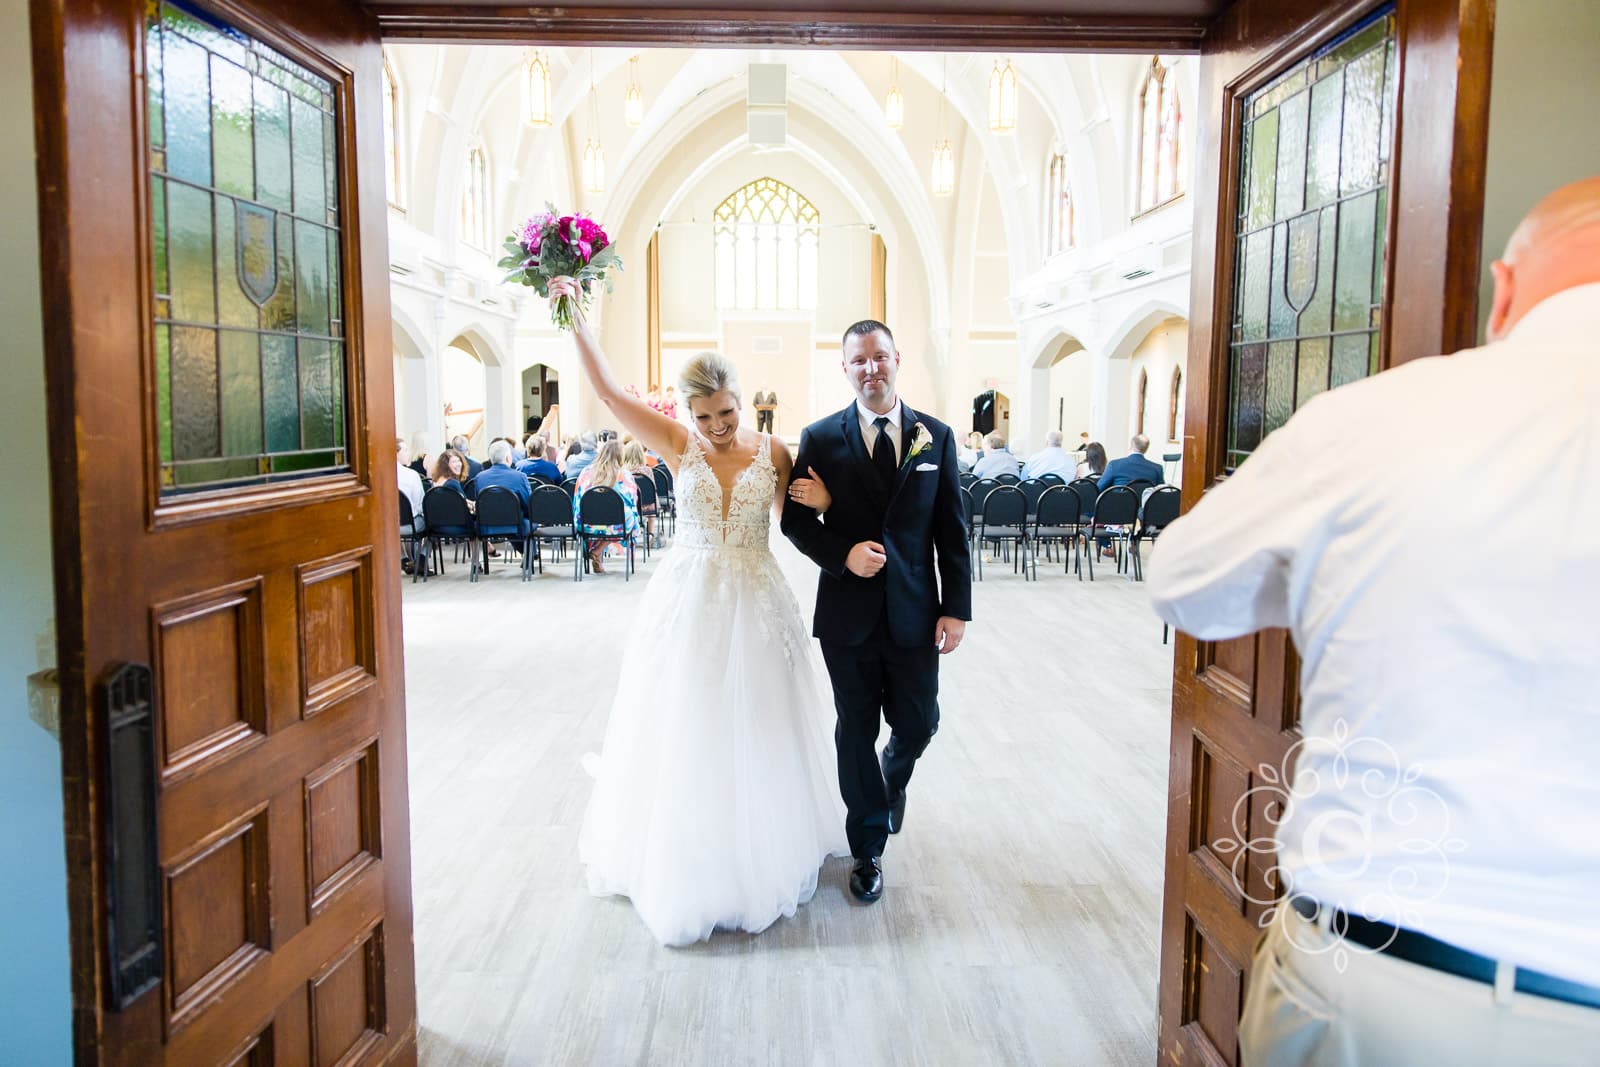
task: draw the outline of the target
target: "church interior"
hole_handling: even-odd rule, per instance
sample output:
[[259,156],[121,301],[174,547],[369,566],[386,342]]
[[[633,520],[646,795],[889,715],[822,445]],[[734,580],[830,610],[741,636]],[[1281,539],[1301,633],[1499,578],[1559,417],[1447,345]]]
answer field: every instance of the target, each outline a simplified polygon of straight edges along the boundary
[[[1136,434],[1187,502],[1251,446],[1238,391],[1218,397],[1206,383],[1213,325],[1212,290],[1233,283],[1216,248],[1214,105],[1196,49],[1050,52],[807,47],[429,42],[395,34],[381,44],[381,137],[366,138],[361,166],[382,171],[383,207],[362,217],[384,233],[385,337],[365,411],[374,467],[386,469],[391,438],[430,463],[458,435],[481,461],[493,440],[539,430],[554,443],[615,427],[543,297],[503,280],[503,240],[549,205],[600,221],[626,264],[589,314],[619,380],[658,398],[697,352],[717,351],[737,367],[749,426],[757,390],[776,394],[773,432],[793,446],[805,425],[853,401],[840,361],[840,334],[860,318],[887,322],[901,352],[900,395],[959,431],[997,432],[1020,463],[1055,440],[1125,457]],[[521,582],[509,547],[480,578],[447,546],[444,573],[420,582],[400,573],[397,543],[379,556],[402,649],[417,1060],[442,1065],[623,1063],[1146,1064],[1167,1053],[1164,891],[1169,892],[1175,650],[1131,569],[1103,559],[1091,582],[1058,554],[1040,558],[1032,581],[999,545],[987,546],[967,645],[944,664],[944,725],[914,788],[909,829],[890,846],[889,895],[875,910],[853,905],[843,888],[848,861],[829,861],[813,902],[761,935],[722,934],[689,950],[661,949],[623,901],[591,898],[574,845],[590,786],[582,759],[599,745],[619,671],[644,671],[679,686],[668,665],[617,661],[656,561],[575,582],[570,555]],[[50,62],[30,47],[30,4],[0,13],[0,78],[14,104],[5,111],[3,317],[11,331],[0,431],[16,460],[5,467],[0,658],[0,807],[5,813],[0,919],[0,1062],[71,1063],[75,1045],[72,902],[88,892],[73,853],[73,770],[55,678],[72,666],[58,622],[95,608],[50,567],[62,543],[57,462],[93,435],[51,417],[52,304],[47,215],[65,198],[38,178]],[[1600,172],[1600,136],[1548,137],[1551,126],[1594,129],[1587,105],[1600,80],[1584,46],[1600,38],[1600,9],[1589,0],[1500,0],[1495,10],[1482,175],[1481,277],[1531,198],[1564,179]],[[817,570],[784,542],[774,548],[808,618]],[[1380,369],[1363,333],[1356,371],[1324,362],[1310,393]],[[277,1051],[258,1040],[231,1063],[292,1063],[281,1015]],[[1255,442],[1283,417],[1269,395],[1253,414]],[[1197,454],[1194,427],[1222,424],[1231,436]],[[382,948],[363,956],[370,995]],[[1210,1001],[1193,1025],[1221,1032]]]

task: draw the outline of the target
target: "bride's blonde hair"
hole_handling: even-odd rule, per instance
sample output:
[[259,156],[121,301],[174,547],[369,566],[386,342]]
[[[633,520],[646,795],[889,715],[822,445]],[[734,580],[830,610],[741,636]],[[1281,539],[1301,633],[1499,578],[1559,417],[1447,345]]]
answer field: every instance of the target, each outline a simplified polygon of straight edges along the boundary
[[731,361],[716,352],[706,351],[698,354],[686,363],[680,372],[678,386],[685,403],[695,398],[706,398],[722,391],[730,391],[738,402],[741,398],[737,372]]

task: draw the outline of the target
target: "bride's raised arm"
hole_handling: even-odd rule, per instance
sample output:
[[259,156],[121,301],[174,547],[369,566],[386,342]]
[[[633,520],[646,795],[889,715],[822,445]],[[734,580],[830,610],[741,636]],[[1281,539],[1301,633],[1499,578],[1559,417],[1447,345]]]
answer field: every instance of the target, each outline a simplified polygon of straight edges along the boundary
[[616,380],[584,314],[579,299],[582,295],[576,282],[569,278],[554,278],[548,286],[551,300],[561,296],[574,297],[573,334],[582,369],[600,399],[628,431],[663,458],[680,456],[687,446],[688,427],[651,408],[640,398],[626,391]]

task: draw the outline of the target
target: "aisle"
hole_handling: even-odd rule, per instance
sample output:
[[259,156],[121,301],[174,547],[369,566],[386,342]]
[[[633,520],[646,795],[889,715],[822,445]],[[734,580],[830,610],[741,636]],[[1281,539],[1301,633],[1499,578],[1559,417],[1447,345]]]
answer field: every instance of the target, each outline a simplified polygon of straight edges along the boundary
[[[575,585],[562,567],[527,585],[511,569],[470,586],[461,567],[444,579],[404,588],[421,1063],[430,1067],[488,1064],[1072,1064],[1148,1064],[1155,1056],[1157,950],[1171,663],[1140,586],[1109,574],[1091,585],[1054,573],[1027,585],[997,565],[974,591],[977,616],[964,647],[944,662],[942,727],[912,782],[906,832],[890,841],[885,899],[865,909],[847,896],[847,861],[830,862],[813,903],[760,936],[724,935],[689,951],[658,948],[625,901],[588,896],[574,846],[590,785],[578,761],[601,742],[621,643],[652,563],[626,585],[618,574]],[[777,549],[808,616],[816,570],[781,540]]]

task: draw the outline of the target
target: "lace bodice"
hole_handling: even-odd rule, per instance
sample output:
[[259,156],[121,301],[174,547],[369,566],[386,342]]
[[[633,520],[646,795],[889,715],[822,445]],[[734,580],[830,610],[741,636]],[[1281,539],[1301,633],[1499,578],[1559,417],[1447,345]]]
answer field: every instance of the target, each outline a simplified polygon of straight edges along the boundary
[[754,460],[738,475],[726,492],[692,433],[680,461],[676,489],[678,511],[676,544],[713,548],[767,549],[771,511],[777,484],[777,472],[771,458],[770,435],[762,433]]

